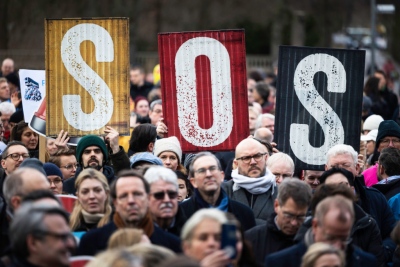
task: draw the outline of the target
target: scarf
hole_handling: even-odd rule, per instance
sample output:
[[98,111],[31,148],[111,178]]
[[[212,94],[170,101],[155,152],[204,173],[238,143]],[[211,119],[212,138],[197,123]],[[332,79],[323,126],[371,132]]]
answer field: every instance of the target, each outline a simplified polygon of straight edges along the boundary
[[102,213],[97,213],[93,214],[86,212],[83,208],[82,210],[82,215],[85,222],[89,224],[97,224],[104,216],[104,214]]
[[[214,207],[220,210],[226,212],[228,212],[228,203],[229,203],[227,194],[226,194],[222,188],[221,188],[219,196],[215,206]],[[200,208],[212,208],[213,206],[205,201],[201,196],[201,195],[197,188],[194,191],[194,197],[197,204]]]
[[264,176],[263,177],[253,178],[252,178],[238,174],[238,169],[232,170],[232,174],[231,175],[234,183],[233,186],[233,193],[241,188],[242,188],[246,190],[252,194],[261,194],[267,192],[272,186],[272,193],[274,192],[275,182],[275,177],[266,167],[266,172]]
[[[142,229],[146,235],[150,238],[154,231],[154,227],[151,215],[149,211],[148,211],[144,217],[139,223],[136,228]],[[115,212],[113,217],[113,221],[117,227],[118,228],[126,228],[126,225],[122,218],[120,216],[118,212]]]

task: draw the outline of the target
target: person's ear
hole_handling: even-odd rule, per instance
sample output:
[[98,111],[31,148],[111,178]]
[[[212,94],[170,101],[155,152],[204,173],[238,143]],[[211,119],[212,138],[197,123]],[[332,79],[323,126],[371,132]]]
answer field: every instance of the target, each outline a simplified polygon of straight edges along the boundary
[[11,197],[11,204],[12,208],[14,211],[17,210],[20,206],[22,202],[22,201],[20,196],[15,196],[17,195]]
[[232,163],[232,168],[233,170],[237,169],[238,165],[238,162],[235,158]]
[[1,163],[2,168],[6,170],[5,164],[5,160],[3,159],[2,158]]
[[193,187],[193,188],[197,188],[197,185],[194,178],[192,177],[191,176],[189,180]]
[[153,152],[154,148],[154,142],[153,142],[149,143],[149,144],[147,148],[148,152]]
[[35,253],[37,250],[37,245],[39,240],[32,236],[32,234],[29,234],[26,238],[26,242],[27,248],[30,253]]
[[378,166],[378,170],[380,175],[384,175],[385,174],[385,170],[383,166],[380,164]]
[[279,203],[277,199],[275,199],[274,202],[274,209],[275,213],[278,213],[279,205]]

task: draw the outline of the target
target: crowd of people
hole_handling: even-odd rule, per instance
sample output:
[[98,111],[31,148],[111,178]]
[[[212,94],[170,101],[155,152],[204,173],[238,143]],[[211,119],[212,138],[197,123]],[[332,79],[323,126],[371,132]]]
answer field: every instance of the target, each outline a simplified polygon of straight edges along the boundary
[[[87,266],[123,266],[130,267],[181,266],[224,267],[270,266],[287,267],[400,266],[400,193],[400,127],[398,123],[399,108],[397,97],[387,85],[385,73],[379,70],[365,82],[360,144],[360,152],[348,145],[339,144],[331,148],[326,155],[324,170],[297,170],[291,156],[278,150],[274,138],[276,83],[276,74],[253,71],[248,74],[249,126],[250,136],[236,144],[235,151],[215,152],[183,153],[178,137],[168,135],[168,126],[163,121],[163,109],[159,81],[146,75],[143,68],[136,66],[130,69],[131,135],[123,138],[115,128],[106,126],[103,136],[89,135],[80,138],[76,146],[69,146],[69,134],[61,129],[56,139],[46,138],[45,163],[39,160],[39,137],[24,120],[18,78],[12,59],[6,58],[2,63],[0,76],[1,156],[0,183],[0,266],[68,266],[79,256],[86,256]],[[73,206],[68,206],[65,197],[73,200]]]

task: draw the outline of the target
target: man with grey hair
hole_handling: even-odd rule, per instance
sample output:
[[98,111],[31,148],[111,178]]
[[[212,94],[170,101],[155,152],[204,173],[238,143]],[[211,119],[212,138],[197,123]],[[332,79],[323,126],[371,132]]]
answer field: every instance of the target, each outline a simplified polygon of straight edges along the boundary
[[278,195],[274,202],[274,209],[275,213],[269,217],[266,224],[257,226],[245,232],[245,237],[252,245],[255,257],[260,266],[263,265],[265,255],[273,253],[294,245],[294,238],[298,230],[306,218],[307,211],[311,201],[311,187],[298,179],[284,179],[278,189]]
[[262,141],[270,143],[273,141],[273,137],[274,137],[272,133],[268,128],[262,127],[257,129],[256,129],[254,133],[254,138],[256,138]]
[[0,209],[1,214],[0,221],[0,227],[1,231],[0,236],[0,254],[5,250],[9,243],[9,239],[8,230],[9,224],[13,219],[13,215],[15,211],[19,208],[22,202],[22,198],[29,193],[41,189],[45,189],[50,190],[50,185],[45,175],[39,171],[35,169],[27,167],[22,167],[6,177],[3,187],[4,197],[5,203],[0,203],[1,208]]
[[267,167],[272,173],[275,177],[276,185],[280,185],[283,180],[287,178],[292,178],[294,173],[295,168],[294,163],[292,159],[289,155],[282,152],[278,152],[269,157],[267,161]]
[[325,170],[328,170],[334,167],[339,168],[343,168],[349,171],[353,174],[354,184],[354,190],[358,197],[357,203],[365,212],[369,214],[375,219],[380,230],[381,235],[386,252],[386,258],[390,260],[396,246],[390,238],[390,234],[395,225],[395,221],[394,216],[390,208],[384,195],[376,189],[367,187],[362,184],[364,180],[362,176],[358,176],[359,171],[359,167],[357,159],[357,153],[351,145],[339,144],[328,150]]
[[246,138],[237,145],[235,151],[235,158],[233,162],[232,179],[230,181],[223,183],[222,187],[230,198],[243,204],[251,209],[258,225],[264,224],[269,217],[274,211],[274,202],[277,193],[275,181],[275,178],[271,171],[267,168],[266,163],[269,157],[267,147],[258,141],[252,138]]
[[376,256],[365,252],[355,246],[349,245],[351,232],[355,217],[353,203],[348,199],[342,196],[336,196],[328,197],[321,201],[317,206],[314,218],[312,220],[312,227],[307,231],[303,240],[297,244],[278,252],[270,254],[266,258],[264,267],[297,267],[301,265],[303,255],[305,254],[309,246],[317,242],[329,244],[346,253],[348,266],[378,266]]
[[187,219],[181,207],[178,206],[178,181],[176,173],[170,169],[162,166],[152,166],[145,172],[144,177],[150,186],[149,201],[149,209],[153,219],[153,222],[162,229],[171,233],[179,237],[181,230]]
[[151,101],[149,112],[149,117],[151,120],[151,124],[157,126],[158,122],[163,118],[162,101],[163,100],[159,99],[152,102]]
[[256,125],[256,129],[261,128],[265,128],[269,129],[274,135],[274,126],[275,116],[269,113],[263,113],[265,114],[261,114],[257,119]]
[[4,129],[3,137],[6,143],[7,142],[8,142],[10,138],[10,125],[9,123],[11,115],[16,111],[15,105],[9,102],[3,102],[1,103],[0,104],[0,110],[1,118],[0,116]]
[[41,266],[64,267],[70,266],[69,260],[76,246],[76,241],[70,230],[68,223],[69,216],[62,208],[51,205],[25,203],[16,213],[10,227],[11,253],[10,260],[14,266]]
[[221,165],[216,156],[209,152],[200,152],[193,158],[189,167],[189,179],[194,188],[194,193],[191,198],[185,201],[180,204],[186,216],[189,218],[198,210],[204,208],[216,208],[222,211],[233,213],[241,224],[243,230],[249,229],[255,226],[255,221],[254,216],[250,208],[240,203],[229,198],[225,190],[220,187],[224,179],[224,173],[221,169]]

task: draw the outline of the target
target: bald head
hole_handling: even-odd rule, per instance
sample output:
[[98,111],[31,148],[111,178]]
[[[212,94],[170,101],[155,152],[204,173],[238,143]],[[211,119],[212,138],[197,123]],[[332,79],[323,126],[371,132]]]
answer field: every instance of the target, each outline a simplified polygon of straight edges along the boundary
[[14,61],[12,59],[8,58],[7,58],[3,60],[1,68],[2,73],[3,77],[4,77],[9,74],[13,72],[14,72]]
[[273,134],[270,129],[263,127],[261,127],[256,130],[254,134],[254,137],[266,142],[271,143],[273,139]]
[[235,153],[235,158],[238,158],[243,156],[242,154],[256,149],[259,153],[264,153],[268,152],[265,146],[260,143],[252,138],[247,138],[243,140],[236,146]]
[[233,161],[234,168],[237,168],[240,175],[246,176],[250,178],[256,178],[264,176],[266,172],[266,161],[268,158],[268,153],[267,149],[264,145],[257,141],[252,138],[247,138],[242,141],[236,146],[234,163]]

